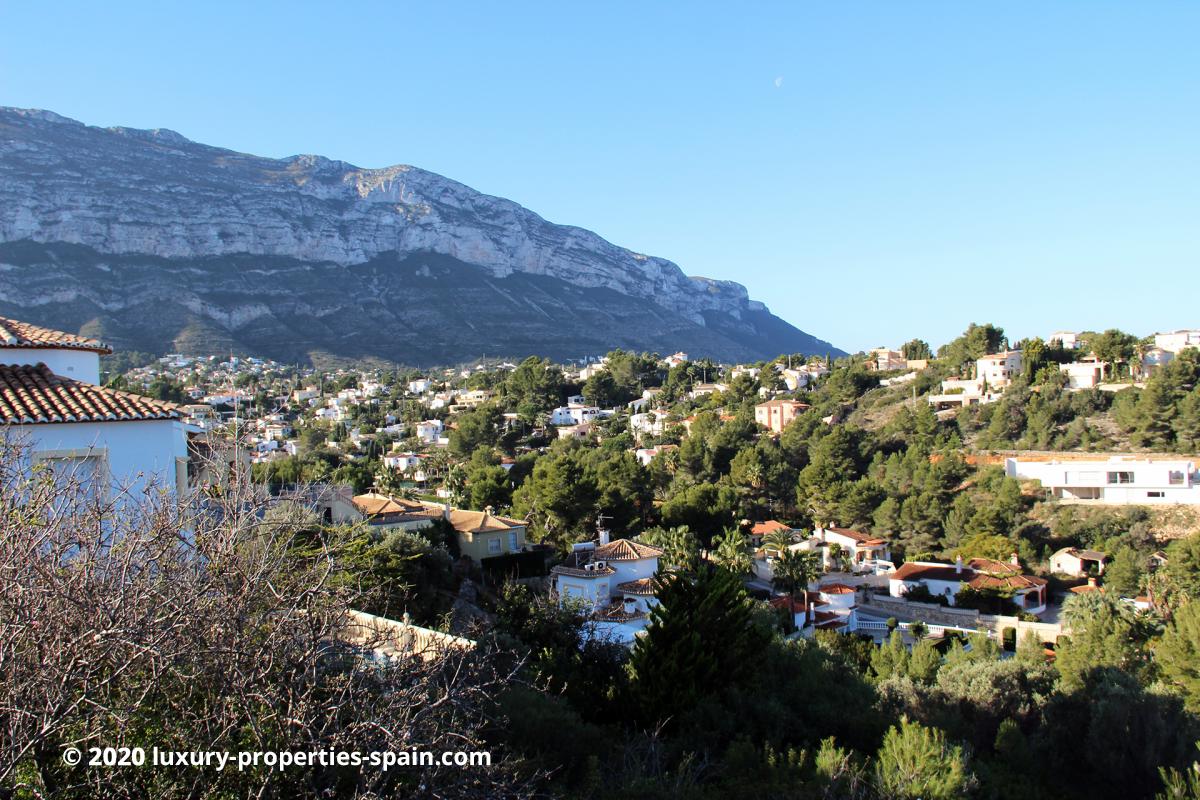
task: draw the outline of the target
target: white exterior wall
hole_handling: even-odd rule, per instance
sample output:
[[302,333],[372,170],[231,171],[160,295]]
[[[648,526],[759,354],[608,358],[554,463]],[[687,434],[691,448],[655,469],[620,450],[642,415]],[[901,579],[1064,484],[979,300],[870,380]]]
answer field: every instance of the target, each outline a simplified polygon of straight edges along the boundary
[[1155,334],[1155,346],[1169,352],[1177,354],[1187,347],[1200,347],[1200,330],[1194,329]]
[[1068,381],[1068,388],[1073,389],[1088,389],[1095,388],[1100,382],[1103,368],[1100,363],[1090,362],[1076,362],[1078,363],[1060,364],[1060,371],[1066,374]]
[[176,489],[178,459],[183,461],[186,476],[187,445],[184,423],[174,420],[143,420],[94,423],[62,423],[13,426],[12,430],[20,441],[30,445],[34,461],[48,457],[61,456],[83,457],[91,453],[103,456],[114,488],[127,485],[137,488],[143,487],[153,477],[161,487],[172,491]]
[[96,351],[67,349],[41,348],[6,348],[0,348],[0,364],[36,365],[43,362],[56,375],[96,385],[99,385],[99,355]]
[[[1101,504],[1142,505],[1173,504],[1200,504],[1200,481],[1193,462],[1184,460],[1131,460],[1026,462],[1012,457],[1005,462],[1005,474],[1019,479],[1037,480],[1056,496],[1071,499],[1092,500]],[[1108,483],[1109,472],[1132,473],[1132,481],[1125,483]],[[1182,483],[1171,484],[1171,474],[1182,475]]]
[[977,361],[977,379],[985,379],[989,387],[998,387],[1005,386],[1021,371],[1022,365],[1021,355],[1019,351],[1012,351],[1005,354],[1003,358],[992,356],[982,358]]
[[608,575],[596,577],[584,577],[559,574],[556,578],[556,590],[561,602],[568,599],[581,599],[594,609],[599,609],[609,604],[611,595],[619,581],[616,575]]
[[903,597],[908,588],[923,584],[927,587],[931,594],[944,596],[948,598],[950,606],[954,605],[955,595],[961,590],[962,581],[952,581],[928,579],[920,581],[906,581],[892,578],[889,582],[889,594],[894,597]]

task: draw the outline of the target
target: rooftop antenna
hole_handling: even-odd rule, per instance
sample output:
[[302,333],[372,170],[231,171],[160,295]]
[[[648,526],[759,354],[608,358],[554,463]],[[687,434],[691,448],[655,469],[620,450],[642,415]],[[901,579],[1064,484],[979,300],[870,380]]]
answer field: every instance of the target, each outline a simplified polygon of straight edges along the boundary
[[599,544],[601,545],[605,545],[609,543],[609,531],[604,525],[604,521],[613,519],[612,517],[605,515],[602,511],[597,516],[596,521]]

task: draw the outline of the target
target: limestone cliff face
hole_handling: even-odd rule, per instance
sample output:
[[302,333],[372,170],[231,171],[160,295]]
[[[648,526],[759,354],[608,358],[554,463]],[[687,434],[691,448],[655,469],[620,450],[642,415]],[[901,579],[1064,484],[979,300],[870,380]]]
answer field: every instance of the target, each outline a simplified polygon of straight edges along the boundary
[[[181,286],[177,301],[193,319],[217,325],[237,340],[239,328],[283,311],[279,280],[295,281],[306,267],[326,272],[389,264],[420,268],[413,259],[433,259],[440,270],[466,269],[503,293],[507,281],[543,279],[586,292],[614,293],[676,318],[665,328],[700,328],[726,340],[730,328],[757,342],[719,345],[712,335],[704,337],[714,356],[747,357],[785,351],[838,352],[774,318],[737,283],[689,277],[671,261],[631,252],[581,228],[552,224],[514,202],[482,194],[441,176],[408,165],[367,170],[317,156],[268,159],[197,144],[171,131],[93,128],[49,112],[0,108],[0,241],[9,257],[0,266],[0,304],[35,306],[53,316],[55,302],[115,315],[124,301],[80,276],[53,287],[27,273],[34,266],[65,273],[108,267],[108,279],[121,286],[136,273],[139,290],[151,290],[155,273],[140,269],[152,262],[160,264],[161,278],[179,280],[178,267],[209,272],[219,286]],[[333,307],[322,312],[354,314],[361,306],[359,277],[349,284],[325,287]],[[25,286],[13,284],[19,273],[26,276]],[[401,308],[390,313],[402,322]]]

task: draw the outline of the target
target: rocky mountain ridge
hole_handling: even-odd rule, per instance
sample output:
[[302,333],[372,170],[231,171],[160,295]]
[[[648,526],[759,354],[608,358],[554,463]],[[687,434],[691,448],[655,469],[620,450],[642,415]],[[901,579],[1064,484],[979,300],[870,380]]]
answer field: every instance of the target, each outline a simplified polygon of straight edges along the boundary
[[[187,330],[198,331],[195,347],[215,339],[275,356],[371,356],[407,364],[438,357],[543,353],[574,357],[620,344],[645,349],[683,348],[724,358],[767,357],[782,352],[840,353],[771,315],[737,283],[689,277],[671,261],[628,251],[582,228],[552,224],[512,201],[482,194],[447,178],[408,165],[369,170],[314,155],[272,160],[199,144],[171,131],[95,128],[46,111],[0,109],[0,307],[13,314],[77,329],[90,324],[119,343],[153,351],[176,349]],[[529,336],[490,335],[489,311],[534,316]],[[481,312],[457,324],[463,345],[425,312],[460,306],[467,299]],[[175,316],[165,324],[148,319],[144,335],[123,316],[149,298]],[[287,314],[324,320],[325,335],[298,337],[302,323]],[[351,317],[377,317],[368,328]],[[313,287],[316,275],[338,282]],[[320,291],[301,301],[306,286]]]

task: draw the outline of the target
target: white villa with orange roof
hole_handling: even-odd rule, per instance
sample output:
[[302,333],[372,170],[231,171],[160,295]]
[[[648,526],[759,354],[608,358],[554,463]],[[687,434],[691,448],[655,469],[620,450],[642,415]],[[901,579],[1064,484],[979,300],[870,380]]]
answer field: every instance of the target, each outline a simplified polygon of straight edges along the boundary
[[891,562],[890,546],[884,538],[828,524],[816,527],[811,540],[822,552],[826,568],[831,566],[832,558],[829,545],[836,544],[840,546],[844,555],[851,565],[852,569],[872,562]]
[[1048,582],[1044,578],[1023,574],[1014,556],[1009,563],[989,559],[975,558],[965,563],[959,557],[954,564],[919,561],[905,563],[889,577],[889,593],[894,597],[903,598],[912,587],[923,586],[933,595],[944,597],[951,606],[955,605],[955,597],[966,586],[978,591],[993,590],[1011,593],[1013,602],[1023,611],[1036,614],[1045,611],[1048,599]]
[[564,562],[552,569],[555,591],[561,602],[581,602],[590,610],[599,632],[604,638],[628,644],[649,624],[649,612],[659,603],[654,595],[653,580],[658,571],[661,549],[626,539],[619,539],[609,542],[607,532],[602,531],[599,544],[592,542],[577,544]]
[[0,427],[8,427],[5,434],[28,448],[33,463],[45,465],[64,479],[73,476],[93,489],[108,493],[122,487],[138,488],[154,480],[163,490],[183,496],[189,487],[187,429],[177,405],[99,386],[99,355],[113,352],[110,347],[96,340],[0,317]]

